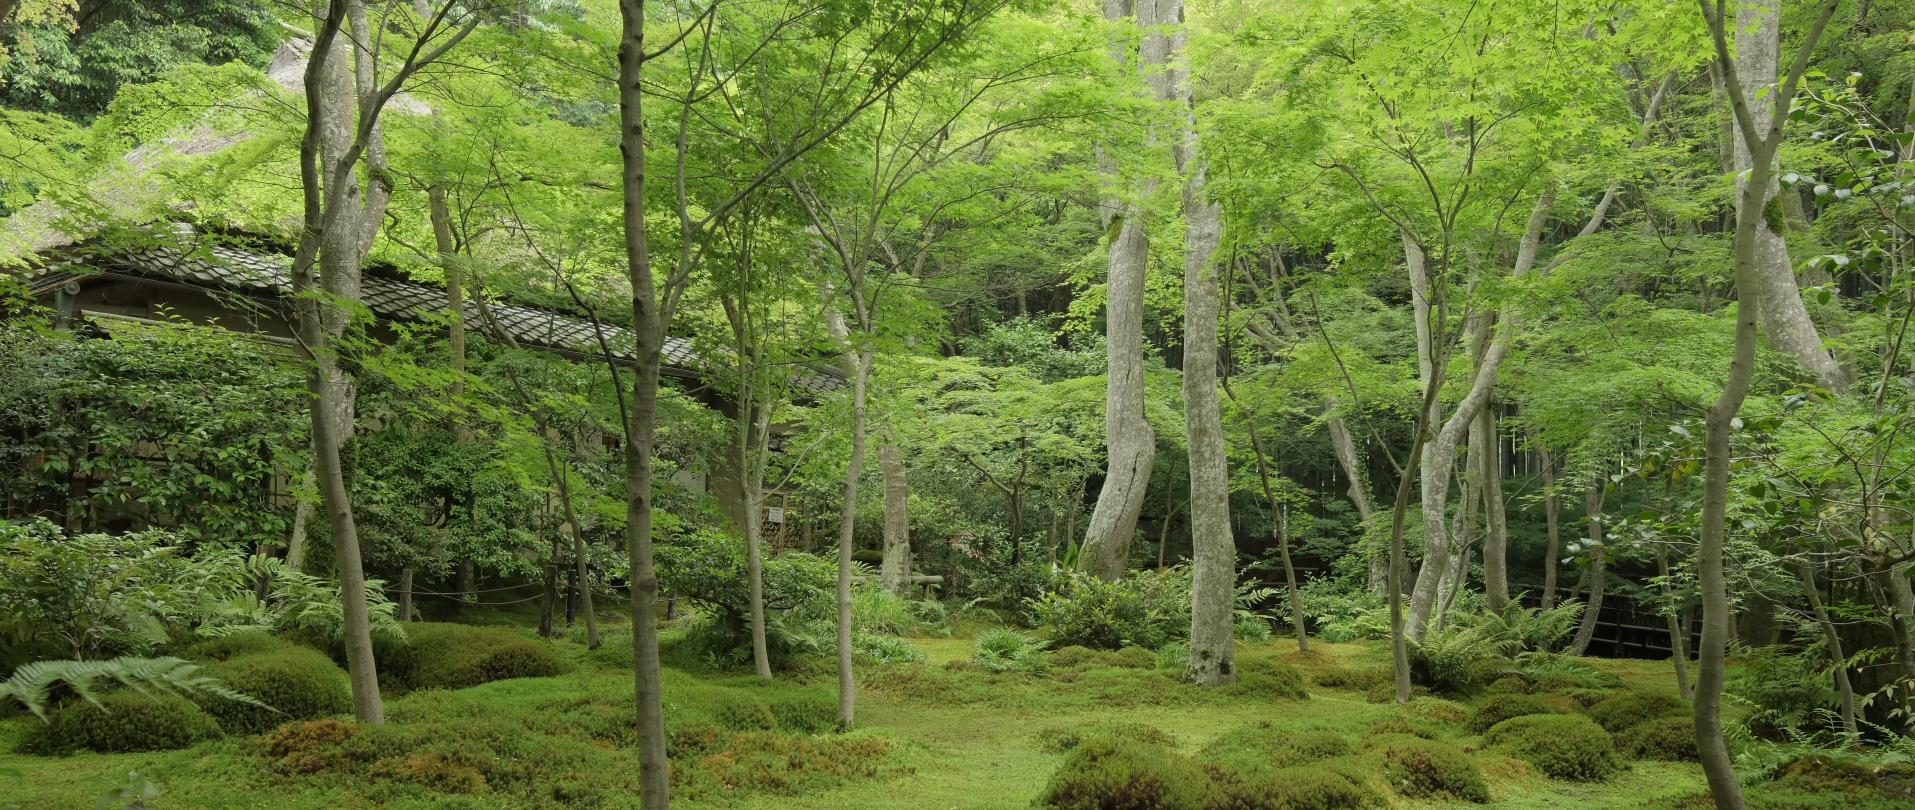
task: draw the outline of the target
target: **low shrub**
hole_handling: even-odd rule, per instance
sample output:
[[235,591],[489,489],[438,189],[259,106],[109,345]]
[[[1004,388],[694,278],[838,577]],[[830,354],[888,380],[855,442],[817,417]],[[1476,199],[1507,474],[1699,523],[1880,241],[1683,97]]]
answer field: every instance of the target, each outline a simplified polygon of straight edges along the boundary
[[1471,732],[1481,733],[1504,721],[1518,716],[1556,713],[1563,710],[1539,696],[1523,694],[1499,694],[1489,696],[1479,702],[1469,719],[1468,728]]
[[1477,803],[1489,801],[1488,787],[1480,771],[1464,752],[1449,744],[1408,736],[1389,735],[1375,738],[1368,742],[1368,747],[1382,757],[1384,764],[1383,774],[1394,791],[1407,798],[1444,799]]
[[972,660],[974,664],[994,672],[1037,672],[1044,668],[1047,656],[1041,644],[1032,638],[1008,629],[998,628],[987,631],[979,637]]
[[1239,619],[1235,624],[1233,633],[1236,639],[1242,641],[1266,641],[1270,639],[1272,634],[1270,623],[1265,619],[1254,617]]
[[1110,666],[1133,669],[1150,669],[1157,665],[1157,655],[1150,650],[1135,646],[1128,646],[1104,654],[1104,659]]
[[1471,709],[1466,705],[1450,700],[1429,696],[1418,696],[1402,707],[1401,711],[1409,716],[1444,725],[1462,727],[1471,716]]
[[1036,801],[1035,806],[1060,810],[1206,810],[1212,791],[1210,781],[1204,771],[1176,753],[1154,745],[1113,736],[1101,736],[1083,741],[1066,757]]
[[1176,745],[1176,737],[1155,727],[1140,723],[1128,722],[1095,722],[1081,725],[1055,727],[1040,731],[1036,736],[1040,749],[1048,753],[1061,753],[1075,749],[1086,740],[1104,736],[1114,737],[1168,748]]
[[837,708],[834,696],[825,693],[797,690],[764,690],[761,695],[777,723],[777,728],[790,732],[808,734],[822,733],[834,729],[838,723]]
[[1430,628],[1421,639],[1413,640],[1409,646],[1410,675],[1413,683],[1429,687],[1432,691],[1457,694],[1467,694],[1475,691],[1507,661],[1499,654],[1494,636],[1481,627],[1452,624],[1439,628]]
[[735,691],[715,700],[710,708],[714,718],[723,728],[733,731],[768,731],[778,728],[778,719],[766,702],[746,693]]
[[511,629],[444,623],[415,623],[408,626],[406,641],[378,641],[375,646],[380,680],[402,689],[461,688],[509,678],[554,676],[564,670],[562,663],[548,644]]
[[867,632],[860,630],[854,634],[853,641],[854,656],[862,660],[880,663],[920,662],[925,660],[924,654],[909,642],[896,636]]
[[1528,677],[1518,673],[1510,673],[1502,676],[1491,682],[1485,687],[1485,691],[1492,694],[1512,694],[1527,693],[1533,690],[1534,684]]
[[357,731],[357,724],[331,719],[292,722],[281,725],[259,741],[265,755],[274,760],[272,767],[282,774],[301,774],[318,772],[327,769],[330,762],[326,754],[339,743]]
[[1668,717],[1689,717],[1690,705],[1674,696],[1660,693],[1636,691],[1626,691],[1608,697],[1588,708],[1588,715],[1606,730],[1615,733],[1640,725],[1651,720]]
[[50,712],[45,722],[33,724],[17,748],[23,753],[46,755],[65,755],[81,750],[110,753],[169,750],[184,748],[222,735],[219,724],[201,708],[185,698],[170,694],[121,691],[98,695],[98,703],[74,700]]
[[1817,754],[1798,758],[1782,766],[1772,786],[1799,793],[1830,794],[1839,798],[1830,805],[1844,807],[1888,807],[1905,808],[1915,801],[1915,766],[1908,763],[1888,763],[1857,761],[1837,755]]
[[1689,717],[1665,716],[1640,723],[1616,734],[1625,755],[1636,759],[1662,761],[1695,761],[1699,758],[1693,722]]
[[1206,810],[1355,810],[1382,804],[1382,798],[1356,768],[1312,767],[1266,768],[1243,772],[1213,772],[1212,794]]
[[345,673],[325,654],[308,648],[289,646],[274,650],[241,655],[206,666],[205,672],[231,688],[251,696],[264,703],[263,707],[211,697],[200,700],[201,706],[229,732],[253,734],[265,731],[290,720],[307,720],[350,711],[352,707],[350,686]]
[[1137,571],[1113,583],[1079,572],[1060,582],[1060,587],[1030,605],[1035,617],[1054,646],[1078,645],[1098,649],[1116,650],[1129,645],[1156,649],[1173,640],[1184,638],[1189,630],[1190,574],[1185,567],[1174,567],[1151,571]]
[[1601,781],[1622,770],[1623,764],[1616,754],[1610,734],[1589,718],[1578,715],[1534,714],[1515,717],[1501,722],[1491,728],[1485,738],[1487,744],[1529,764],[1551,777],[1575,781]]

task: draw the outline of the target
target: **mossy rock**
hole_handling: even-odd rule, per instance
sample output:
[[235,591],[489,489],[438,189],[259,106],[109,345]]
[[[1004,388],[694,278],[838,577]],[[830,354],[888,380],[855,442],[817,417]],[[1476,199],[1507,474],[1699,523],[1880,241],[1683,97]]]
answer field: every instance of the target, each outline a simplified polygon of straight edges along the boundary
[[1469,718],[1468,727],[1470,731],[1481,733],[1502,722],[1515,717],[1530,715],[1560,713],[1567,711],[1567,707],[1547,700],[1543,696],[1505,693],[1488,696],[1480,701]]
[[99,695],[96,703],[77,699],[51,711],[45,723],[35,722],[18,747],[23,754],[64,755],[83,750],[107,753],[155,751],[179,749],[222,736],[219,723],[191,701],[173,694],[120,691]]
[[1483,803],[1490,799],[1486,780],[1467,754],[1453,745],[1406,735],[1383,735],[1366,741],[1366,747],[1383,758],[1384,776],[1393,790],[1405,798],[1430,799]]
[[1589,707],[1587,712],[1589,716],[1605,729],[1613,733],[1622,731],[1659,718],[1674,717],[1688,718],[1692,710],[1688,703],[1670,695],[1643,691],[1628,691],[1612,695]]
[[1660,761],[1697,761],[1699,758],[1693,721],[1688,717],[1668,716],[1645,721],[1615,735],[1623,752],[1633,759]]
[[1586,716],[1562,714],[1531,714],[1504,720],[1491,728],[1485,738],[1487,745],[1528,763],[1552,778],[1576,781],[1599,781],[1607,779],[1622,770],[1624,765],[1616,753],[1610,734]]
[[288,646],[272,650],[241,655],[208,665],[204,671],[230,688],[255,698],[265,705],[257,706],[212,696],[199,700],[200,705],[229,732],[251,734],[263,732],[288,721],[309,720],[352,711],[352,698],[346,674],[324,653],[304,647]]

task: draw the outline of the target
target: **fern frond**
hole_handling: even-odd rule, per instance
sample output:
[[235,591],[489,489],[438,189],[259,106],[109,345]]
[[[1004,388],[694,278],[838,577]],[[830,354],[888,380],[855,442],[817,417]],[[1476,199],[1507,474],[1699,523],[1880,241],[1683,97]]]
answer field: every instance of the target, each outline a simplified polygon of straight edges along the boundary
[[85,700],[99,706],[98,693],[104,682],[109,681],[145,694],[158,690],[188,697],[208,695],[270,709],[255,698],[227,687],[212,677],[200,674],[200,665],[173,657],[151,658],[123,657],[105,660],[58,660],[31,662],[16,668],[11,677],[0,683],[0,700],[13,700],[44,721],[54,685],[63,684]]

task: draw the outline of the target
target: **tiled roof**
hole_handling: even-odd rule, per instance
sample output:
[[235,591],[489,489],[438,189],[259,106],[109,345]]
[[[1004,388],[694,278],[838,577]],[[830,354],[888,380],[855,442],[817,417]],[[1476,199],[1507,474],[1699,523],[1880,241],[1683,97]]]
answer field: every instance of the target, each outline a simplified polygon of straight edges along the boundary
[[[281,296],[291,294],[291,257],[216,244],[188,252],[158,244],[89,255],[82,263],[101,265],[114,270],[201,286]],[[492,303],[487,306],[501,327],[521,344],[597,356],[601,351],[591,321],[551,311],[507,303]],[[424,322],[445,311],[449,302],[444,287],[367,273],[361,281],[361,301],[379,317]],[[808,364],[793,385],[813,397],[831,392],[843,384],[837,370],[822,364]],[[663,351],[665,365],[694,375],[699,371],[699,359],[688,339],[668,336]],[[616,324],[600,323],[606,342],[614,356],[627,361],[635,360],[633,330]],[[467,323],[480,324],[483,314],[473,302],[465,301],[464,312]]]

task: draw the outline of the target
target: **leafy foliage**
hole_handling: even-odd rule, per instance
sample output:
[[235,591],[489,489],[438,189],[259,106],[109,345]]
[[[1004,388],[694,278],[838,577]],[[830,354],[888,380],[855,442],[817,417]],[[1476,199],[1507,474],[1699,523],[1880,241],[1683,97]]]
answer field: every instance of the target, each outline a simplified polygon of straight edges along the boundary
[[78,750],[117,752],[165,750],[181,748],[220,736],[220,727],[212,718],[191,702],[175,694],[121,691],[104,694],[90,700],[71,703],[54,710],[43,724],[35,725],[20,746],[26,752],[47,755],[68,754]]
[[1503,721],[1490,728],[1485,738],[1488,745],[1508,752],[1554,778],[1578,781],[1599,781],[1610,777],[1626,767],[1616,755],[1610,735],[1594,722],[1580,715],[1530,714]]
[[74,693],[88,703],[99,703],[105,696],[117,693],[102,691],[103,684],[113,683],[139,694],[156,693],[212,697],[257,706],[261,705],[256,699],[227,687],[217,680],[202,673],[202,666],[181,659],[168,657],[155,659],[125,658],[88,661],[36,661],[16,667],[8,679],[0,684],[0,700],[19,705],[45,720],[54,690],[57,686]]
[[1173,567],[1155,571],[1137,572],[1113,583],[1079,573],[1072,575],[1032,606],[1052,646],[1072,645],[1111,650],[1129,646],[1157,649],[1188,634],[1189,570]]

